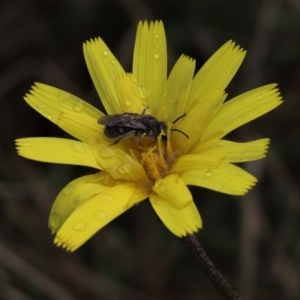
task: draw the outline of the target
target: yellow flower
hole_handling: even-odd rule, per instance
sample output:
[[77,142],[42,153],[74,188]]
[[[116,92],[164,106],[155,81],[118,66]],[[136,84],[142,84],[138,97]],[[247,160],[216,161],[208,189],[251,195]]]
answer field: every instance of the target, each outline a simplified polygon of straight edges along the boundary
[[[264,157],[268,147],[269,139],[261,139],[244,143],[238,143],[222,139],[229,132],[277,107],[282,101],[274,83],[250,91],[225,102],[226,96],[225,89],[236,72],[245,56],[245,52],[231,41],[224,44],[205,64],[194,77],[195,61],[184,55],[180,56],[167,79],[167,54],[165,34],[162,21],[148,24],[140,22],[138,26],[134,52],[132,73],[126,73],[103,41],[99,38],[84,43],[84,55],[92,79],[108,115],[121,114],[129,112],[141,115],[143,110],[168,124],[168,131],[160,133],[155,140],[143,135],[140,144],[137,137],[126,138],[115,144],[115,139],[107,138],[103,131],[105,127],[97,122],[104,114],[84,101],[62,90],[38,82],[25,97],[25,101],[41,114],[73,136],[76,140],[56,138],[26,138],[16,140],[18,153],[22,156],[39,161],[88,166],[102,171],[73,180],[60,192],[53,205],[49,219],[49,226],[56,235],[55,243],[71,251],[75,250],[100,229],[132,206],[149,197],[151,205],[161,220],[172,233],[180,237],[197,232],[202,226],[202,222],[187,185],[195,185],[231,195],[243,195],[257,182],[254,177],[233,163],[256,160]],[[181,117],[176,123],[171,123]]]

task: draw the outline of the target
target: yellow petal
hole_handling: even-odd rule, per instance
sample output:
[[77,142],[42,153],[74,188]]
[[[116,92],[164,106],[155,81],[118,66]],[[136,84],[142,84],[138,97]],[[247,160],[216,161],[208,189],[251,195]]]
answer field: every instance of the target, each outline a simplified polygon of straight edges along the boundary
[[[265,154],[267,151],[270,140],[267,138],[264,139],[261,139],[249,142],[243,143],[234,142],[225,140],[214,141],[205,143],[199,146],[194,148],[190,153],[199,154],[207,151],[215,153],[219,153],[224,156],[223,162],[230,162],[234,163],[250,161],[256,160],[265,157]],[[207,149],[207,144],[210,144],[209,149]]]
[[16,139],[16,147],[19,155],[27,158],[39,161],[51,163],[55,163],[87,166],[99,169],[99,165],[89,145],[78,141],[66,139],[54,138],[25,138],[21,139]]
[[[134,204],[132,197],[137,189],[134,183],[124,183],[108,188],[102,193],[96,194],[80,204],[71,214],[63,224],[59,230],[55,239],[55,243],[65,248],[70,251],[74,251],[99,230],[128,209]],[[136,199],[138,203],[149,195],[142,195],[140,199]]]
[[184,182],[180,179],[178,174],[171,174],[163,178],[156,181],[152,190],[161,197],[167,201],[174,207],[178,209],[182,208],[192,201],[192,196],[189,190]]
[[140,22],[138,26],[134,50],[133,67],[133,74],[141,87],[145,89],[148,94],[147,102],[150,110],[153,115],[157,115],[159,108],[167,76],[167,56],[166,39],[163,24],[160,20],[160,22],[156,22],[148,24],[147,22]]
[[[113,180],[107,173],[103,172],[81,177],[74,180],[64,187],[55,200],[52,206],[49,218],[49,227],[53,233],[57,232],[65,221],[70,215],[82,202],[88,200],[93,196],[102,193],[102,197],[104,196],[103,192],[111,186],[117,185],[117,181]],[[109,193],[105,193],[108,200],[111,197]]]
[[189,100],[187,107],[190,108],[200,99],[208,92],[212,89],[217,88],[221,90],[225,90],[227,86],[237,71],[243,60],[246,52],[238,46],[235,46],[235,42],[229,41],[217,50],[198,72],[193,80]]
[[[88,116],[83,114],[80,115],[77,113],[69,111],[62,111],[62,112],[57,121],[57,125],[64,129],[67,132],[76,138],[88,144],[92,144],[99,143],[106,140],[103,130],[104,126],[97,123],[98,120],[93,117]],[[106,142],[109,143],[109,141]]]
[[62,110],[70,111],[75,112],[79,114],[83,114],[97,119],[104,115],[103,113],[88,103],[77,97],[69,93],[62,90],[45,84],[40,83],[36,83],[32,87],[31,94],[26,96],[31,100],[26,102],[44,116],[50,120],[55,123],[57,119],[60,115]]
[[212,89],[198,101],[190,111],[189,110],[184,118],[183,116],[181,123],[177,126],[173,126],[173,128],[177,128],[189,136],[187,139],[184,135],[177,132],[172,133],[172,144],[175,149],[180,149],[183,154],[189,152],[190,149],[194,147],[194,146],[201,137],[204,132],[209,125],[218,113],[226,97],[223,91],[218,89]]
[[80,99],[73,95],[59,89],[40,83],[36,83],[35,86],[32,86],[32,90],[30,90],[30,94],[27,94],[24,98],[26,102],[38,112],[51,121],[59,126],[65,131],[72,135],[75,133],[74,130],[70,130],[70,128],[65,126],[62,122],[59,122],[59,119],[64,117],[65,114],[69,112],[74,115],[74,119],[89,118],[96,121],[104,114],[86,102]]
[[247,191],[253,187],[257,181],[255,177],[250,174],[242,169],[236,166],[229,163],[222,163],[219,168],[211,170],[194,170],[185,172],[181,175],[181,179],[188,185],[193,185],[202,187],[217,191],[218,192],[234,195],[243,195],[247,193]]
[[173,207],[168,201],[153,192],[150,196],[150,202],[152,206],[156,213],[167,228],[175,235],[179,237],[186,236],[188,234],[192,234],[198,231],[202,226],[202,221],[198,211],[193,201],[192,201],[180,209]]
[[218,167],[221,163],[224,158],[224,155],[217,153],[217,154],[209,152],[207,153],[193,154],[189,154],[180,156],[174,166],[172,167],[171,172],[183,172],[191,170],[204,169],[213,169]]
[[143,181],[147,180],[147,176],[144,169],[138,161],[129,153],[125,152],[117,146],[109,146],[99,145],[91,145],[94,154],[99,164],[101,169],[107,172],[115,179],[121,179],[131,181]]
[[132,74],[125,74],[125,75],[117,77],[116,82],[118,95],[120,102],[122,112],[131,112],[141,114],[143,109],[147,107],[145,100],[146,96],[143,89],[139,86],[135,78]]
[[233,130],[252,120],[257,118],[273,109],[282,103],[280,95],[276,86],[276,84],[270,84],[245,93],[227,102],[225,102],[213,121],[208,127],[201,139],[202,142],[212,139],[217,139],[221,138]]
[[122,113],[121,106],[119,102],[117,90],[116,85],[116,78],[122,75],[125,75],[125,72],[121,66],[118,61],[101,38],[96,38],[96,39],[88,41],[83,45],[84,55],[89,72],[99,96],[108,114]]
[[167,122],[172,122],[186,112],[186,105],[194,73],[195,67],[195,60],[192,59],[182,54],[174,66],[168,78],[164,91],[163,96],[160,102],[159,111],[157,117]]

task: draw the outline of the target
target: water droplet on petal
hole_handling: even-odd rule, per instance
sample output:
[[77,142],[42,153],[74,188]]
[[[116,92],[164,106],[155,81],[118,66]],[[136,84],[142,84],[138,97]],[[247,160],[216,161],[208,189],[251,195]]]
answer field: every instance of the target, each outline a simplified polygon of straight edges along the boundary
[[125,101],[125,104],[128,106],[130,106],[132,103],[131,99],[127,98]]
[[216,187],[217,192],[218,191],[221,191],[223,189],[223,185],[220,185]]
[[111,61],[112,64],[115,64],[116,62],[115,58],[114,60],[113,58]]
[[85,125],[86,121],[81,119],[79,119],[78,122],[80,125]]
[[53,117],[51,114],[48,114],[47,117],[50,121]]
[[60,101],[64,102],[68,100],[71,96],[70,94],[63,91],[61,91],[58,95],[57,99]]
[[109,50],[106,49],[102,50],[102,54],[105,56],[107,56],[109,52],[107,51]]
[[51,213],[49,217],[49,221],[51,228],[56,228],[60,226],[61,222],[61,216],[59,214],[55,213]]
[[164,192],[166,189],[165,185],[163,181],[158,182],[156,184],[156,188],[157,188],[162,192]]
[[166,202],[164,201],[158,200],[160,201],[156,202],[156,205],[163,207],[166,206]]
[[84,231],[86,228],[86,223],[82,222],[78,222],[73,225],[73,230],[76,231]]
[[108,202],[112,200],[114,197],[112,194],[104,192],[105,193],[101,193],[101,199],[103,199],[103,200]]
[[80,153],[84,153],[86,151],[84,147],[84,144],[79,142],[72,142],[71,148],[75,151]]
[[115,150],[111,147],[106,147],[108,148],[100,149],[98,152],[99,157],[102,158],[110,158],[116,155],[116,150]]
[[155,60],[156,59],[160,58],[160,54],[159,53],[155,53],[154,56]]
[[75,189],[76,188],[72,185],[71,184],[67,185],[63,190],[63,193],[67,196],[71,195],[74,191]]
[[96,141],[92,138],[88,138],[86,141],[87,144],[92,145],[96,143]]
[[94,220],[98,221],[103,220],[106,216],[107,214],[103,211],[100,210],[100,211],[95,212],[93,216]]
[[74,198],[72,198],[70,202],[73,207],[77,207],[82,201],[83,200],[77,197]]
[[133,168],[133,167],[132,163],[128,162],[126,162],[122,164],[118,167],[118,171],[122,174],[126,174],[130,173]]
[[74,104],[73,108],[75,112],[79,112],[78,113],[83,111],[84,106],[83,101],[79,101],[75,104]]
[[213,172],[210,168],[208,171],[207,169],[206,176],[207,178],[208,176],[208,178],[212,176],[213,174]]
[[200,129],[200,125],[197,123],[193,125],[193,127],[194,131],[198,132]]
[[263,97],[264,96],[260,95],[259,94],[258,99],[262,99]]
[[159,34],[157,34],[159,33],[155,34],[155,38],[158,39],[159,38]]
[[25,139],[21,142],[21,146],[25,147],[29,147],[32,146],[31,141],[30,143],[30,139]]

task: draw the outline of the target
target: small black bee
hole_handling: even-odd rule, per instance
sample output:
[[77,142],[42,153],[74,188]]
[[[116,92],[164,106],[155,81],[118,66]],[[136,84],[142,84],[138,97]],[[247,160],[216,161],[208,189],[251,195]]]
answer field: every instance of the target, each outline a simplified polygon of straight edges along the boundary
[[[140,140],[141,141],[142,136],[153,138],[156,140],[160,133],[163,132],[165,135],[162,137],[165,142],[167,139],[166,135],[167,135],[168,126],[166,122],[160,121],[153,116],[145,114],[146,110],[147,109],[143,109],[142,114],[132,113],[127,112],[122,114],[117,114],[104,116],[98,119],[99,124],[105,125],[104,134],[109,138],[118,138],[112,145],[116,144],[121,140],[125,138],[136,136],[139,143],[142,147]],[[177,131],[189,138],[187,134],[177,129],[171,129],[171,131]],[[176,119],[173,124],[185,116],[184,114]]]

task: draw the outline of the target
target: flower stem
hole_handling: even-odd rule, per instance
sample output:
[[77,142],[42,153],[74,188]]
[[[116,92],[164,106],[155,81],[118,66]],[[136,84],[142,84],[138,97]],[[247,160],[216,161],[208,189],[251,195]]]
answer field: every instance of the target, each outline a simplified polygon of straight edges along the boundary
[[241,299],[227,282],[225,279],[216,268],[204,251],[197,239],[195,235],[188,235],[179,239],[182,240],[181,241],[188,250],[195,258],[197,263],[202,269],[209,279],[214,286],[223,297],[224,299],[231,300],[241,300]]

